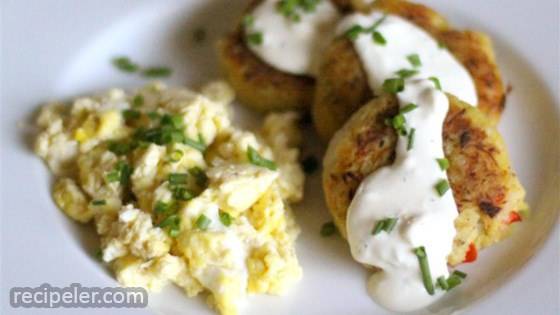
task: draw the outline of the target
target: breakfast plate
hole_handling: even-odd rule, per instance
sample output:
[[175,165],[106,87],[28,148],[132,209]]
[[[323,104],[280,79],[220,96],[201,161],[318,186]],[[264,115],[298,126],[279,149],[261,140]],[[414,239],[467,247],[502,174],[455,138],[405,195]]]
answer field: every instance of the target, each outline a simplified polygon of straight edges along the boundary
[[[111,271],[93,257],[98,245],[93,227],[85,227],[68,219],[55,205],[50,194],[53,178],[32,151],[34,137],[33,118],[39,106],[52,100],[68,100],[116,87],[135,88],[149,82],[144,78],[116,71],[110,61],[116,56],[128,56],[147,64],[167,65],[173,69],[172,76],[163,80],[170,85],[197,87],[221,76],[216,60],[215,41],[230,29],[243,10],[246,2],[241,0],[143,1],[14,1],[2,3],[1,153],[1,274],[2,314],[35,314],[41,310],[14,308],[6,301],[12,287],[37,287],[44,283],[64,287],[76,282],[84,286],[109,287],[118,285]],[[513,166],[527,192],[531,215],[520,224],[510,238],[480,253],[477,263],[460,265],[469,276],[462,286],[417,314],[556,314],[560,312],[559,265],[560,231],[557,226],[560,209],[560,141],[560,98],[558,94],[558,32],[559,10],[557,1],[544,1],[537,6],[529,2],[515,1],[508,5],[480,0],[459,3],[433,0],[420,1],[434,8],[459,27],[484,31],[492,37],[497,61],[508,89],[506,109],[498,128],[505,138]],[[367,272],[353,260],[345,241],[339,235],[321,236],[321,225],[332,220],[323,201],[320,170],[307,177],[304,201],[293,208],[301,233],[296,243],[297,252],[304,278],[281,297],[259,295],[251,296],[242,314],[384,314],[389,313],[371,301],[366,292]],[[55,314],[213,314],[202,297],[188,298],[180,289],[169,286],[160,293],[150,294],[148,309],[53,309]],[[253,129],[260,125],[263,117],[235,103],[233,120],[245,129]],[[302,155],[321,159],[325,150],[312,128],[306,128]]]

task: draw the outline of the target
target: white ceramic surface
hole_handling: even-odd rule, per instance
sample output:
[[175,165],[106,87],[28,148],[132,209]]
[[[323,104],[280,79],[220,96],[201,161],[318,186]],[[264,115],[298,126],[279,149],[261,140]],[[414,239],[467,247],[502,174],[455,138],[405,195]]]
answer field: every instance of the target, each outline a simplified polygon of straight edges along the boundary
[[[150,296],[150,308],[144,310],[96,309],[58,309],[54,310],[12,309],[8,302],[9,288],[16,286],[37,286],[45,282],[62,287],[77,281],[85,286],[116,286],[110,273],[91,256],[97,243],[92,229],[80,226],[67,219],[55,206],[50,197],[51,178],[45,166],[29,151],[32,134],[29,121],[38,105],[48,100],[62,99],[115,86],[133,87],[146,81],[116,72],[108,62],[113,56],[124,54],[142,62],[171,65],[175,71],[169,83],[195,86],[219,75],[214,56],[212,41],[229,28],[242,9],[243,0],[156,1],[122,0],[117,1],[25,0],[3,0],[1,4],[1,32],[0,175],[1,245],[0,314],[210,314],[202,298],[187,299],[178,289],[172,288]],[[560,207],[560,125],[558,85],[559,57],[558,0],[526,1],[473,0],[467,2],[430,0],[425,2],[443,13],[456,25],[485,31],[492,36],[505,82],[513,86],[500,127],[508,145],[513,164],[528,192],[527,198],[533,210],[532,218],[522,223],[511,239],[481,253],[477,262],[460,268],[469,273],[468,281],[436,304],[418,314],[560,314],[559,261],[560,236],[557,224]],[[304,271],[304,279],[285,297],[253,296],[244,314],[350,314],[387,314],[369,299],[365,290],[367,271],[352,261],[346,243],[339,238],[320,238],[319,227],[330,219],[323,203],[319,175],[308,178],[305,201],[297,209],[297,219],[303,230],[298,242],[298,252]],[[254,125],[256,116],[240,107],[236,112],[237,119],[246,126]],[[205,27],[209,38],[201,45],[193,44],[192,33],[198,27]],[[322,150],[310,132],[307,151],[319,156]]]

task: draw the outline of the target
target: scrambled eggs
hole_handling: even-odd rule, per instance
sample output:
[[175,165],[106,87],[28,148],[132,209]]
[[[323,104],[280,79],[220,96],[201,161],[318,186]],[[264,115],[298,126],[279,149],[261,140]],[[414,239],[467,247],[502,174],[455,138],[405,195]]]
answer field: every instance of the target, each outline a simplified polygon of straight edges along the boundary
[[200,94],[188,90],[167,88],[157,82],[130,94],[116,88],[101,96],[76,99],[71,105],[56,103],[44,106],[36,122],[41,129],[34,148],[58,178],[54,186],[53,198],[58,206],[71,218],[82,223],[93,221],[100,237],[102,260],[110,265],[122,286],[143,286],[151,291],[158,291],[171,282],[182,288],[189,297],[209,290],[209,303],[222,314],[237,314],[240,303],[247,293],[281,294],[303,275],[295,253],[294,243],[299,231],[288,204],[302,200],[304,176],[298,162],[300,135],[297,127],[298,117],[296,113],[271,114],[265,118],[261,132],[257,134],[238,129],[230,123],[229,104],[235,95],[225,83],[215,82],[204,87]]

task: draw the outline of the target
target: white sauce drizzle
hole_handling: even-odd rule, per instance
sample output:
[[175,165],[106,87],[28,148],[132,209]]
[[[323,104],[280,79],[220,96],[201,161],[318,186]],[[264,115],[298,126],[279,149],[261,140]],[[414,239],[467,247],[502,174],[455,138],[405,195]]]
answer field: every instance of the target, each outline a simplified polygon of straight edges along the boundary
[[261,59],[276,69],[296,75],[307,75],[314,76],[317,72],[317,63],[323,49],[331,40],[340,15],[335,6],[328,0],[321,0],[312,12],[305,12],[300,9],[296,9],[301,19],[296,22],[282,15],[277,8],[278,0],[265,0],[256,7],[252,13],[254,20],[251,26],[245,28],[246,35],[260,31],[263,40],[261,44],[254,44],[248,43],[249,48]]
[[[476,89],[469,73],[454,57],[448,50],[440,47],[438,43],[424,30],[402,18],[392,15],[387,15],[384,21],[378,26],[377,31],[381,33],[387,41],[386,45],[374,44],[371,35],[361,34],[353,43],[367,74],[369,85],[376,94],[380,94],[382,85],[385,79],[397,77],[396,72],[403,69],[413,69],[419,72],[411,78],[424,78],[435,77],[439,79],[443,90],[474,106],[478,103]],[[360,25],[365,28],[370,27],[384,16],[382,12],[374,11],[368,15],[360,14],[353,14],[343,19],[340,23],[337,32],[343,33],[354,25]],[[412,66],[407,57],[414,54],[418,54],[422,65],[416,68]]]
[[[476,90],[469,74],[459,62],[446,50],[438,47],[438,43],[420,28],[398,17],[389,15],[376,29],[386,40],[386,45],[380,45],[374,42],[371,34],[361,34],[354,41],[355,48],[367,73],[370,87],[380,94],[384,80],[397,77],[396,72],[402,69],[416,69],[419,73],[405,80],[405,89],[396,95],[401,109],[412,102],[417,108],[405,114],[407,130],[415,129],[414,146],[408,151],[408,138],[399,134],[396,151],[396,159],[392,165],[378,170],[364,179],[353,199],[347,214],[347,227],[348,239],[354,259],[361,263],[379,268],[368,281],[368,292],[377,303],[390,310],[400,312],[412,311],[428,305],[441,296],[443,291],[439,290],[433,295],[429,295],[422,281],[422,273],[414,249],[423,245],[427,255],[433,283],[440,276],[448,277],[447,257],[451,251],[455,234],[454,220],[459,215],[450,189],[440,198],[434,186],[442,179],[447,180],[446,172],[441,170],[436,160],[444,157],[442,133],[443,123],[449,109],[449,100],[443,92],[437,89],[429,77],[438,77],[443,89],[472,104],[477,103]],[[367,29],[384,16],[381,12],[374,12],[369,15],[354,14],[341,21],[339,32],[344,32],[357,23]],[[397,224],[389,234],[383,231],[374,236],[372,232],[376,223],[387,218],[398,218]],[[422,63],[421,67],[413,67],[406,57],[412,54],[418,54]]]

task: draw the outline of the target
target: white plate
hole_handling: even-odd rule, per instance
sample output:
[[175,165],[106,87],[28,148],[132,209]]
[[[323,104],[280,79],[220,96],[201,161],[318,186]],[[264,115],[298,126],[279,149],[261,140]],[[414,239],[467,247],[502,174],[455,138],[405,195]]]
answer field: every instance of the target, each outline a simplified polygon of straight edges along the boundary
[[[112,286],[117,285],[109,272],[93,259],[91,254],[96,245],[93,233],[70,221],[56,208],[50,197],[51,179],[45,167],[30,151],[29,119],[40,103],[119,86],[132,87],[144,81],[116,72],[108,61],[115,55],[125,54],[145,63],[160,63],[174,66],[175,74],[170,81],[175,84],[196,85],[218,76],[211,42],[230,26],[240,12],[242,1],[142,1],[134,0],[42,1],[2,1],[2,25],[1,178],[1,314],[36,314],[38,310],[12,309],[7,302],[8,290],[15,286],[37,286],[45,282],[62,287],[78,281],[85,286]],[[458,2],[432,0],[427,2],[458,25],[488,32],[494,39],[497,55],[505,81],[513,86],[500,128],[506,139],[514,166],[528,192],[527,198],[533,209],[533,216],[521,225],[511,239],[482,253],[476,263],[460,268],[469,272],[468,282],[422,313],[445,314],[463,311],[472,314],[559,314],[559,229],[555,227],[560,209],[560,170],[558,72],[558,1],[498,1],[476,0]],[[297,217],[303,231],[298,243],[298,251],[305,277],[285,298],[252,296],[245,314],[386,314],[367,297],[365,289],[367,271],[352,261],[344,241],[338,238],[320,238],[320,225],[329,219],[322,200],[319,175],[308,179],[306,201],[298,208]],[[161,294],[150,296],[151,310],[58,309],[47,313],[56,314],[210,314],[202,298],[189,299],[173,287]],[[192,43],[191,34],[199,26],[208,30],[208,40],[201,46]],[[316,141],[310,138],[312,150],[319,151]],[[246,117],[247,111],[240,109],[241,117]]]

